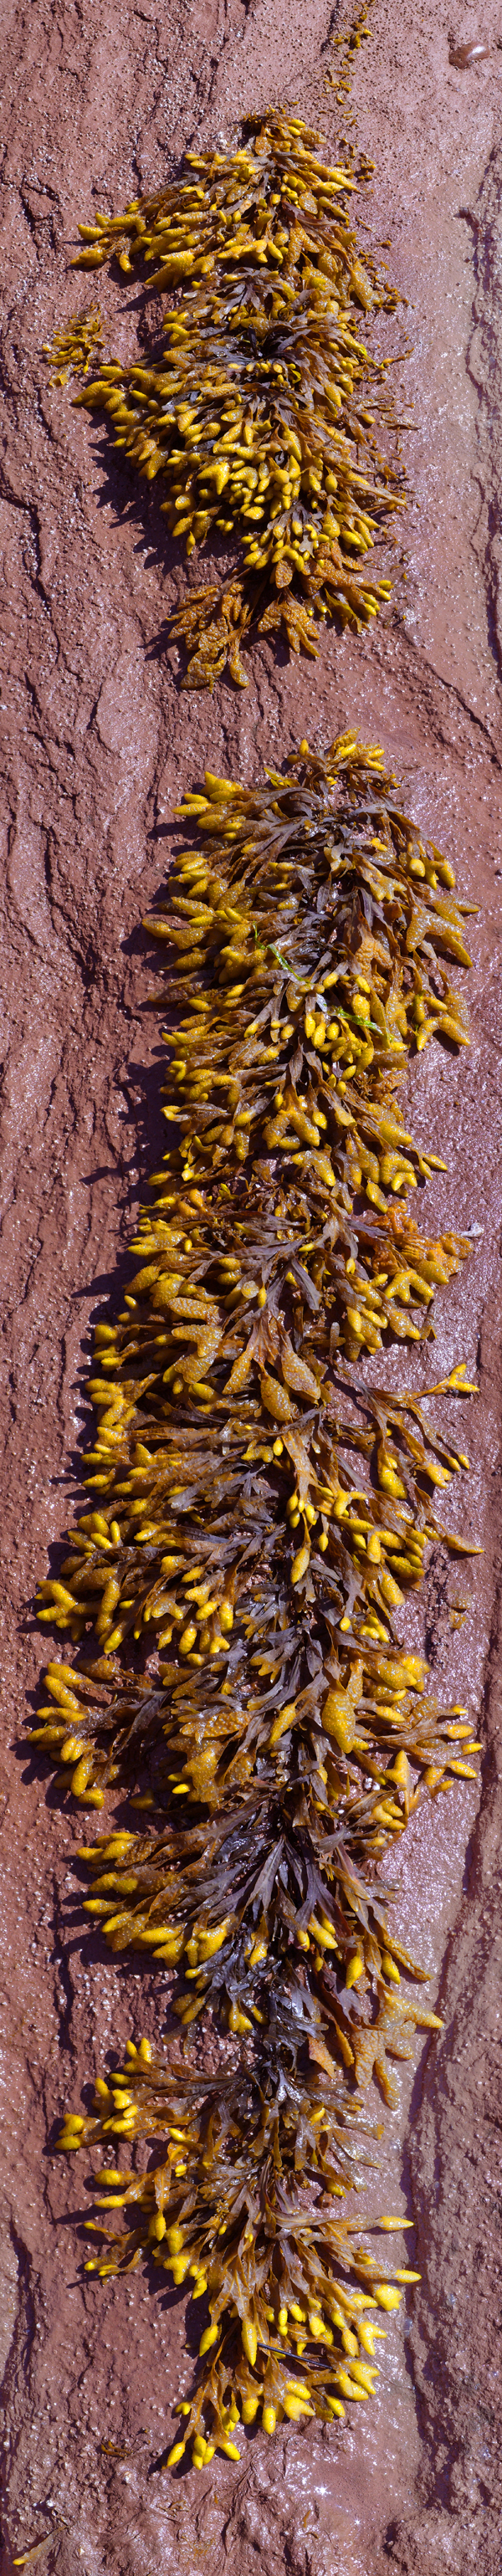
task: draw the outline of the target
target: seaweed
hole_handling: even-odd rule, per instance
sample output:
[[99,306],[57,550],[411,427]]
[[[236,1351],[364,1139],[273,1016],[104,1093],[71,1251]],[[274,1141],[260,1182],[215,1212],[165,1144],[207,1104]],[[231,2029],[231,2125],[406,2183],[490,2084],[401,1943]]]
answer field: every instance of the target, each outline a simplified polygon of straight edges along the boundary
[[[368,15],[368,7],[372,5],[372,0],[364,0],[360,10],[340,32],[330,34],[331,47],[336,58],[334,68],[326,73],[325,88],[335,90],[338,104],[344,106],[350,93],[355,66],[355,58],[362,45],[369,39],[373,31]],[[351,114],[349,122],[353,125],[354,119]],[[366,166],[371,170],[374,165],[370,163]]]
[[96,306],[70,316],[67,326],[55,334],[52,343],[43,344],[42,352],[51,367],[51,382],[64,388],[72,378],[85,378],[91,361],[101,360],[103,333],[100,308]]
[[[402,505],[402,472],[380,445],[392,418],[385,358],[370,354],[360,334],[361,318],[394,311],[397,297],[366,247],[363,260],[348,216],[351,197],[366,174],[322,159],[322,137],[295,118],[271,108],[263,119],[247,118],[241,148],[231,153],[189,153],[183,179],[79,230],[84,244],[72,266],[97,271],[115,257],[127,278],[140,266],[153,293],[175,298],[163,326],[164,345],[132,365],[102,360],[75,402],[103,413],[114,444],[149,483],[160,476],[170,533],[185,540],[186,552],[238,538],[240,558],[228,572],[195,591],[169,617],[169,640],[184,640],[188,658],[185,687],[212,686],[227,666],[236,685],[247,686],[241,646],[259,635],[279,634],[293,652],[316,656],[318,621],[329,618],[360,631],[390,595],[390,582],[364,575],[362,561]],[[61,352],[71,327],[45,353],[61,383]]]
[[[374,2077],[387,2104],[396,2100],[390,2062],[411,2054],[414,2030],[441,2028],[414,1992],[424,1973],[394,1936],[381,1864],[424,1794],[433,1799],[474,1774],[466,1711],[436,1703],[424,1658],[400,1640],[395,1620],[423,1581],[430,1547],[476,1552],[438,1519],[439,1497],[469,1462],[455,1437],[434,1426],[428,1401],[471,1395],[463,1362],[420,1395],[374,1382],[367,1369],[390,1342],[421,1344],[431,1333],[434,1298],[468,1255],[467,1237],[421,1235],[407,1202],[439,1163],[404,1127],[398,1089],[410,1060],[433,1036],[452,1050],[468,1039],[463,1008],[449,969],[470,964],[451,868],[409,817],[381,752],[346,733],[323,756],[306,745],[255,788],[207,775],[178,809],[184,837],[161,904],[144,926],[159,944],[168,1071],[166,1154],[133,1247],[141,1264],[118,1321],[98,1324],[89,1390],[100,1424],[86,1463],[92,1505],[73,1530],[60,1577],[40,1584],[40,1621],[68,1633],[77,1661],[51,1661],[33,1746],[45,1746],[77,1803],[100,1809],[110,1786],[121,1806],[117,1827],[80,1852],[92,1882],[84,1910],[117,1955],[132,1948],[165,1975],[179,2039],[127,2045],[125,2066],[98,2081],[93,2115],[66,2115],[60,2147],[163,2141],[147,2172],[104,2165],[100,2249],[87,2264],[102,2276],[152,2262],[172,2285],[206,2301],[199,2364],[170,2458],[206,2465],[216,2447],[237,2458],[236,2424],[332,2420],[373,2392],[379,2311],[393,2311],[413,2270],[384,2267],[367,2228],[333,2208],[373,2165],[375,2132],[361,2099]],[[186,2057],[193,2023],[213,2064]],[[124,1795],[143,1814],[122,1825]]]

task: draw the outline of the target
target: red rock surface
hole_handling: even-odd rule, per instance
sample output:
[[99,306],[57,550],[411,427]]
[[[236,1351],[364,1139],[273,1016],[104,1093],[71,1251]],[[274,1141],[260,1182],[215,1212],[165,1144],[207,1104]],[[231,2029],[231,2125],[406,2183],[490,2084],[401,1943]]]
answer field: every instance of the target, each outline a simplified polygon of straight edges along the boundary
[[[413,493],[402,531],[407,575],[377,631],[356,641],[325,634],[317,666],[256,653],[247,694],[179,695],[176,654],[148,654],[183,575],[168,556],[154,504],[145,523],[129,477],[104,467],[100,434],[49,385],[39,347],[86,293],[66,267],[76,218],[157,184],[188,143],[230,138],[242,109],[289,97],[336,142],[338,108],[326,81],[338,12],[317,0],[157,0],[38,0],[38,8],[3,1],[4,459],[1,500],[4,766],[1,960],[5,1013],[2,1155],[5,1473],[2,1516],[3,1746],[0,1777],[3,2026],[1,2336],[5,2406],[5,2566],[31,2550],[49,2576],[217,2575],[229,2561],[238,2576],[386,2576],[493,2576],[500,2567],[500,1884],[502,1723],[499,1644],[501,1539],[500,1340],[500,981],[502,170],[502,56],[496,0],[450,17],[442,0],[374,0],[371,42],[358,53],[353,96],[360,138],[377,163],[366,219],[391,239],[390,265],[408,298],[412,354],[405,376],[416,432],[404,440]],[[71,1517],[85,1332],[123,1255],[141,1174],[159,1155],[158,1067],[137,926],[160,881],[171,805],[204,764],[252,778],[306,734],[325,743],[349,719],[394,758],[410,804],[455,862],[461,897],[479,902],[471,986],[472,1049],[456,1067],[430,1049],[412,1075],[416,1128],[450,1163],[428,1198],[441,1223],[477,1226],[469,1271],[440,1305],[434,1374],[462,1355],[479,1366],[480,1400],[467,1429],[472,1477],[451,1507],[486,1551],[459,1580],[434,1564],[428,1583],[427,1640],[435,1677],[468,1701],[484,1739],[481,1796],[467,1788],[415,1823],[400,1854],[399,1918],[428,1964],[445,2023],[441,2041],[424,2046],[389,2125],[379,2202],[413,2215],[422,2286],[388,2336],[379,2398],[330,2439],[318,2428],[244,2442],[241,2470],[216,2457],[209,2472],[173,2483],[155,2470],[183,2370],[183,2307],[145,2284],[82,2286],[73,2215],[86,2205],[84,2171],[46,2155],[51,2126],[113,2042],[154,2027],[159,1990],[152,1976],[113,1963],[65,1922],[78,1824],[49,1793],[41,1768],[15,1750],[41,1659],[31,1608],[34,1584]],[[137,291],[123,303],[123,341],[144,323]],[[488,51],[456,68],[450,52],[483,43]],[[462,1629],[450,1624],[458,1591],[472,1603]],[[426,1383],[431,1354],[408,1363],[413,1384]],[[117,290],[105,280],[103,309],[116,314]]]

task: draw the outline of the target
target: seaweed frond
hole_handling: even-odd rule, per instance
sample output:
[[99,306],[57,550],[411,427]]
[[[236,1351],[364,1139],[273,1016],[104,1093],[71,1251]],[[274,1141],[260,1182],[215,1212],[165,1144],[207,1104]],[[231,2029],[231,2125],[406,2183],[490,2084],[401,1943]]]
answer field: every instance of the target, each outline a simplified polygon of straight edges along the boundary
[[64,387],[72,379],[84,378],[91,364],[101,361],[103,334],[100,306],[86,308],[83,312],[72,315],[66,328],[54,334],[53,343],[43,344],[42,354],[46,359],[51,371],[51,383]]
[[108,2243],[100,2270],[123,2270],[146,2253],[180,2285],[191,2276],[210,2302],[189,2426],[196,2461],[234,2443],[235,2422],[339,2414],[345,2395],[369,2394],[367,2303],[392,2307],[399,2295],[356,2230],[330,2208],[372,2152],[359,2098],[375,2078],[387,2104],[396,2099],[389,2060],[409,2054],[415,2028],[439,2028],[413,1991],[423,1972],[394,1937],[380,1863],[418,1804],[474,1776],[466,1711],[432,1696],[425,1659],[402,1643],[396,1621],[423,1582],[430,1546],[475,1553],[438,1515],[445,1487],[469,1465],[455,1433],[437,1427],[428,1408],[472,1394],[463,1363],[421,1394],[369,1382],[360,1365],[393,1342],[419,1344],[430,1334],[433,1302],[468,1254],[467,1237],[421,1234],[408,1200],[441,1164],[403,1125],[398,1086],[410,1061],[433,1037],[455,1050],[468,1036],[451,966],[468,966],[464,915],[448,864],[409,817],[381,752],[346,733],[322,756],[306,745],[258,788],[206,775],[203,790],[184,797],[179,820],[199,845],[180,848],[163,903],[145,925],[159,944],[168,1064],[166,1156],[133,1247],[141,1262],[118,1322],[98,1325],[89,1391],[100,1421],[87,1466],[92,1503],[73,1530],[60,1578],[40,1585],[40,1621],[69,1633],[76,1662],[51,1661],[33,1744],[45,1746],[74,1799],[99,1810],[109,1789],[133,1802],[129,1821],[82,1850],[92,1883],[85,1910],[116,1954],[132,1947],[169,1976],[175,2019],[226,2034],[241,2063],[209,2079],[167,2052],[129,2049],[126,2070],[99,2085],[95,2118],[66,2121],[62,2144],[169,2137],[167,2160],[123,2182],[132,2231]]
[[[59,2143],[63,2151],[116,2138],[129,2145],[139,2136],[166,2141],[165,2159],[142,2176],[106,2164],[96,2179],[106,2192],[97,2205],[104,2215],[89,2225],[104,2241],[85,2268],[104,2277],[131,2272],[143,2257],[160,2270],[168,2286],[190,2290],[192,2301],[205,2300],[193,2397],[179,2403],[180,2433],[168,2456],[168,2465],[176,2466],[190,2443],[193,2466],[201,2468],[219,2451],[238,2461],[237,2431],[259,2420],[268,2435],[284,2420],[299,2424],[314,2416],[328,2425],[344,2415],[346,2401],[363,2402],[373,2395],[378,2366],[374,2343],[386,2334],[380,2318],[399,2307],[403,2282],[419,2276],[402,2265],[389,2270],[369,2238],[400,2223],[385,2217],[363,2233],[358,2221],[344,2218],[332,2203],[352,2187],[356,2162],[368,2157],[368,2130],[328,2054],[321,2084],[314,2045],[307,2073],[284,2051],[279,2089],[277,2055],[269,2036],[263,2037],[259,2071],[244,2067],[211,2083],[153,2054],[149,2042],[128,2045],[125,2065],[107,2086],[99,2081],[95,2116],[79,2124],[68,2118]],[[126,2228],[119,2236],[109,2219],[125,2209]],[[405,2035],[393,2029],[396,2053],[407,2054]],[[417,2015],[423,2027],[439,2027],[433,2016]],[[305,2014],[305,1989],[297,1987],[300,2014]]]
[[147,482],[159,478],[171,533],[185,540],[187,554],[205,543],[238,540],[239,557],[229,575],[191,593],[169,622],[171,639],[183,639],[188,654],[187,687],[212,686],[227,666],[236,685],[246,686],[242,643],[278,630],[294,652],[317,653],[317,624],[328,616],[359,631],[389,596],[390,582],[364,576],[362,562],[401,506],[402,476],[380,447],[391,421],[385,360],[368,353],[360,321],[393,309],[398,299],[367,250],[363,261],[348,212],[357,183],[344,165],[324,162],[321,137],[297,119],[271,109],[263,120],[247,119],[243,147],[232,154],[188,154],[185,177],[153,196],[133,201],[123,214],[80,227],[84,243],[74,266],[99,269],[115,255],[127,276],[140,264],[153,292],[177,297],[164,324],[165,349],[132,366],[103,363],[76,401],[103,413],[113,441]]

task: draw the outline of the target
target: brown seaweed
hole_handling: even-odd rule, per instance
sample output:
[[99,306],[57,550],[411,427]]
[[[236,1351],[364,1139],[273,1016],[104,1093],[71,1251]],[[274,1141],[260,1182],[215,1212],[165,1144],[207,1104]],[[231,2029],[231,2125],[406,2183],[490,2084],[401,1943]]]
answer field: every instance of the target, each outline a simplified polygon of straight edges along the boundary
[[[135,200],[117,217],[102,215],[80,229],[84,245],[73,265],[98,270],[114,256],[127,277],[139,266],[153,292],[176,298],[163,326],[165,346],[132,366],[102,361],[75,401],[103,413],[114,444],[149,483],[159,477],[170,530],[187,549],[238,539],[239,558],[227,575],[191,592],[170,618],[170,636],[187,644],[187,687],[212,686],[227,666],[236,684],[247,685],[240,647],[253,636],[280,632],[292,651],[315,655],[317,623],[328,616],[359,631],[389,595],[389,580],[367,579],[361,564],[380,534],[388,534],[401,500],[401,476],[388,454],[387,359],[370,354],[360,334],[361,320],[393,310],[397,299],[367,248],[362,259],[348,209],[359,182],[344,163],[326,164],[321,138],[299,119],[270,109],[264,119],[246,119],[244,144],[232,154],[187,154],[186,176],[151,197]],[[46,350],[58,383],[69,366],[72,325]]]
[[[423,1580],[430,1545],[470,1552],[436,1515],[446,1485],[469,1464],[454,1434],[434,1427],[428,1402],[469,1395],[463,1363],[420,1396],[372,1382],[364,1366],[392,1340],[421,1343],[430,1333],[434,1298],[469,1252],[467,1238],[421,1235],[407,1202],[438,1162],[405,1129],[398,1101],[403,1070],[433,1036],[455,1049],[468,1034],[450,966],[470,964],[451,869],[409,818],[380,752],[345,734],[323,757],[306,745],[258,789],[211,777],[182,803],[181,822],[202,844],[180,850],[162,905],[147,922],[165,967],[168,1150],[135,1246],[142,1262],[118,1322],[98,1325],[90,1389],[100,1426],[86,1462],[93,1503],[74,1529],[60,1578],[40,1585],[41,1622],[68,1631],[77,1660],[48,1665],[47,1700],[31,1738],[61,1764],[59,1779],[84,1806],[101,1808],[108,1788],[146,1812],[82,1849],[93,1883],[85,1908],[117,1953],[131,1946],[167,1972],[183,2050],[192,2024],[228,2034],[226,2066],[210,2077],[169,2045],[128,2044],[125,2068],[98,2083],[94,2116],[67,2116],[60,2145],[163,2140],[162,2157],[144,2174],[105,2167],[100,2273],[129,2270],[143,2255],[207,2302],[200,2363],[173,2463],[189,2438],[196,2466],[219,2447],[236,2456],[236,2422],[329,2419],[372,2391],[377,2311],[397,2306],[406,2270],[386,2272],[359,2223],[332,2211],[375,2153],[360,2097],[374,2077],[387,2103],[395,2099],[389,2060],[409,2055],[415,2029],[440,2027],[413,1992],[423,1973],[394,1937],[379,1865],[424,1793],[433,1798],[472,1774],[470,1729],[460,1708],[437,1706],[424,1659],[401,1644],[395,1621]],[[127,2208],[125,2233],[110,2227],[110,2208]]]

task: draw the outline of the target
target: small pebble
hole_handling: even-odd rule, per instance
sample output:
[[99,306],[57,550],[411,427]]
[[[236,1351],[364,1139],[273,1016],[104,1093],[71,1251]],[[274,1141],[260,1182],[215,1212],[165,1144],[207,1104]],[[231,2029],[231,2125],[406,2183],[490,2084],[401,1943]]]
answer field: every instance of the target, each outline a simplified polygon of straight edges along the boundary
[[469,68],[474,64],[488,58],[490,49],[484,40],[471,40],[457,45],[450,43],[449,54],[449,61],[451,66],[459,69]]

